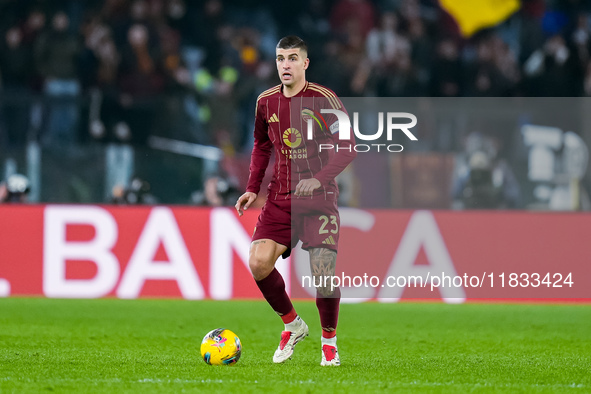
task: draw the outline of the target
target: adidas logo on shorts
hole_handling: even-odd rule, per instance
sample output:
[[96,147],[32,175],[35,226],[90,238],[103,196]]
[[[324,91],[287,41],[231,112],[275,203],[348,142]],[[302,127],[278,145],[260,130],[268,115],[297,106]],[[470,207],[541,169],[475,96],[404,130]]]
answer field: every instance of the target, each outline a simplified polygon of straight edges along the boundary
[[331,236],[330,236],[321,243],[331,245],[336,245],[336,244],[333,237]]

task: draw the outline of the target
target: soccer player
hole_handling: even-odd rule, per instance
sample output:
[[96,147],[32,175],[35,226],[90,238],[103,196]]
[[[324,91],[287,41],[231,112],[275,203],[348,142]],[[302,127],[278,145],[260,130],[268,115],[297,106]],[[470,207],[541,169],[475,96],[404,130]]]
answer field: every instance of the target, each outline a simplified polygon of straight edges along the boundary
[[[255,141],[252,153],[247,191],[238,200],[235,206],[240,216],[256,200],[273,148],[275,152],[274,174],[268,189],[267,200],[258,219],[252,239],[249,257],[249,266],[256,283],[266,300],[286,325],[273,358],[274,363],[281,363],[291,358],[296,344],[308,335],[308,327],[295,310],[286,292],[284,279],[274,266],[280,256],[287,257],[300,239],[303,243],[302,249],[309,251],[311,270],[317,292],[316,299],[322,330],[322,366],[340,366],[336,340],[336,332],[340,299],[340,289],[330,287],[331,282],[322,279],[335,274],[340,219],[337,206],[338,190],[335,178],[355,157],[353,132],[349,139],[339,140],[337,117],[333,114],[322,115],[320,108],[345,111],[336,95],[329,89],[306,80],[305,72],[310,63],[305,42],[297,36],[286,36],[279,41],[276,48],[276,64],[281,84],[265,91],[257,99],[254,135]],[[313,138],[309,140],[306,127],[312,117],[320,127],[314,126]]]

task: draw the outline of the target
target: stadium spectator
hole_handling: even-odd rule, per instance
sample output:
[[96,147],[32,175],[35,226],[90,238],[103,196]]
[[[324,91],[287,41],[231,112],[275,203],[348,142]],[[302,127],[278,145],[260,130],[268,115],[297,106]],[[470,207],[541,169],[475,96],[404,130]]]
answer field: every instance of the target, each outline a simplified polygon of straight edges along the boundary
[[567,96],[574,95],[581,88],[576,86],[576,81],[581,79],[581,70],[577,66],[578,59],[574,56],[573,51],[561,35],[555,34],[547,39],[542,48],[537,49],[526,61],[524,65],[524,70],[526,77],[526,90],[528,95],[539,96]]
[[[335,91],[341,92],[341,96],[348,96],[350,79],[350,71],[348,67],[334,67],[334,62],[324,62],[320,61],[315,67],[310,70],[311,79],[324,81],[326,85],[333,87]],[[324,44],[322,57],[336,59],[335,62],[341,65],[345,65],[344,60],[345,53],[344,48],[344,44],[342,41],[335,38],[331,38]]]
[[105,90],[110,90],[114,88],[117,81],[118,70],[121,60],[121,55],[118,50],[114,41],[111,28],[98,17],[93,17],[83,25],[82,31],[84,42],[84,46],[81,63],[84,86],[87,87],[95,86]]
[[438,97],[454,97],[461,96],[463,92],[461,83],[462,77],[462,68],[458,45],[453,38],[444,38],[437,44],[437,55],[432,68],[431,95]]
[[46,27],[47,17],[46,13],[41,9],[37,8],[33,8],[27,17],[24,23],[22,28],[23,32],[23,41],[24,45],[32,47]]
[[120,73],[119,84],[122,92],[135,98],[139,98],[153,96],[163,91],[164,85],[164,77],[162,68],[160,48],[156,45],[155,38],[150,36],[150,31],[146,25],[138,23],[131,25],[127,32],[127,41],[122,51],[123,55]]
[[354,28],[348,34],[342,48],[342,52],[336,60],[344,69],[349,81],[348,84],[342,87],[344,91],[342,95],[348,96],[359,97],[363,96],[366,92],[367,85],[371,72],[371,63],[366,59],[365,48],[365,40],[362,34]]
[[495,97],[511,95],[513,89],[518,78],[518,72],[514,61],[506,44],[496,36],[483,38],[477,45],[477,57],[475,63],[469,65],[467,70],[466,93],[468,96],[481,97]]
[[33,54],[31,47],[24,44],[22,30],[16,26],[12,26],[6,33],[3,41],[0,45],[0,91],[4,96],[12,98],[0,101],[0,130],[4,130],[6,142],[12,145],[23,145],[26,141],[30,118],[30,105],[27,100],[35,73],[34,69]]
[[330,19],[331,27],[334,33],[339,36],[347,36],[352,32],[360,35],[363,41],[367,35],[375,25],[376,21],[376,14],[375,7],[371,1],[367,0],[339,0],[334,6],[330,14]]
[[184,0],[172,0],[167,2],[165,11],[163,17],[166,17],[166,24],[178,32],[184,44],[193,44],[196,37],[196,24],[191,20],[195,17],[191,12],[191,10]]
[[208,98],[208,102],[211,113],[211,120],[209,125],[210,139],[219,147],[223,150],[226,156],[232,156],[239,145],[241,138],[237,115],[238,111],[238,104],[240,99],[236,94],[236,83],[238,80],[238,73],[235,68],[228,66],[220,69],[219,77],[213,81],[213,92]]
[[137,23],[130,26],[127,32],[127,41],[122,50],[122,60],[119,74],[118,85],[120,92],[119,102],[123,109],[123,119],[130,129],[132,141],[140,143],[146,140],[151,131],[158,107],[154,99],[160,94],[164,92],[166,79],[164,74],[160,48],[156,43],[155,37],[150,37],[150,31],[146,25]]
[[31,79],[35,72],[34,70],[33,55],[31,48],[25,45],[23,41],[23,31],[17,26],[13,26],[6,31],[5,38],[0,47],[0,67],[2,79],[1,82],[2,89],[6,90],[19,89],[25,88],[31,85],[33,81]]
[[571,40],[575,49],[579,66],[584,69],[587,63],[590,59],[591,41],[591,28],[588,17],[588,16],[582,13],[577,16],[576,26],[571,36]]
[[47,31],[41,34],[35,45],[34,52],[36,66],[44,82],[44,92],[49,97],[55,99],[49,108],[47,127],[42,138],[46,143],[58,145],[75,143],[76,139],[79,112],[74,100],[81,92],[78,67],[81,48],[79,38],[68,31],[70,23],[67,13],[59,11],[52,17],[51,28]]
[[332,35],[330,23],[328,17],[328,2],[325,0],[309,0],[307,6],[303,8],[299,15],[295,19],[293,30],[301,37],[309,43],[309,52],[311,57],[321,59],[325,54],[323,51],[325,45]]
[[409,87],[408,96],[428,96],[428,87],[431,75],[432,50],[433,46],[426,30],[425,22],[421,19],[417,18],[412,20],[409,25],[408,32],[411,45],[411,68],[413,86]]
[[221,59],[224,57],[225,47],[223,42],[228,40],[231,34],[228,34],[229,26],[227,22],[223,3],[219,0],[207,0],[200,11],[194,16],[198,23],[194,23],[194,37],[190,43],[203,49],[205,55],[203,65],[210,73],[216,73],[220,66]]
[[398,18],[394,12],[386,12],[381,15],[379,27],[372,29],[367,36],[366,45],[367,57],[372,67],[377,96],[384,96],[384,97],[405,95],[405,86],[408,82],[410,76],[411,66],[411,45],[408,39],[397,31],[398,27]]

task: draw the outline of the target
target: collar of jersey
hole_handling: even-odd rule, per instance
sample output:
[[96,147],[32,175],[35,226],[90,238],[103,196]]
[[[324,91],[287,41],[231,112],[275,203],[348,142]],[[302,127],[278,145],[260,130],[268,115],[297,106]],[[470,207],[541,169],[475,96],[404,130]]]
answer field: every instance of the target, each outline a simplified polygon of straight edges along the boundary
[[280,91],[281,95],[285,98],[290,98],[297,97],[301,95],[307,90],[309,86],[309,82],[307,80],[306,83],[303,88],[303,89],[299,91],[296,95],[289,97],[285,97],[283,94],[283,89],[284,85],[282,84],[281,83],[281,87]]

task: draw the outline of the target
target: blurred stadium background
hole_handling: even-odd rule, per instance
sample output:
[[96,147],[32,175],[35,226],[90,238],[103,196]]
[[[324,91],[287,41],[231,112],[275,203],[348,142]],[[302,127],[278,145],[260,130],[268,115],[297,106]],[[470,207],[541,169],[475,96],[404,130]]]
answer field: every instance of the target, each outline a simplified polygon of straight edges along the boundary
[[[19,173],[28,177],[28,202],[231,205],[237,193],[244,189],[251,146],[254,106],[258,93],[277,83],[274,61],[274,45],[284,34],[299,34],[309,42],[311,63],[308,78],[331,88],[341,97],[419,97],[409,109],[441,108],[440,103],[453,103],[444,120],[433,116],[419,125],[419,143],[405,146],[405,154],[388,158],[384,171],[375,175],[389,183],[385,197],[379,201],[363,195],[363,168],[342,177],[343,205],[382,208],[591,210],[587,193],[591,184],[586,170],[591,118],[587,96],[591,94],[591,6],[585,1],[504,0],[461,4],[450,0],[310,0],[284,5],[274,1],[94,0],[75,1],[1,0],[0,13],[0,180]],[[437,101],[429,98],[495,97],[508,99],[492,101]],[[471,120],[475,111],[462,110],[466,102],[491,110]],[[539,106],[533,97],[557,98]],[[548,108],[560,108],[560,114],[548,116]],[[579,98],[562,102],[559,97]]]

